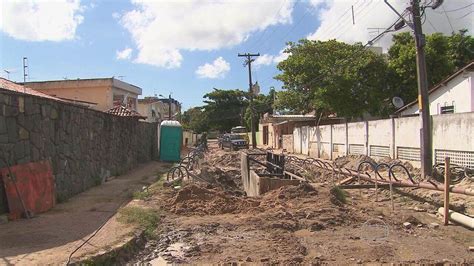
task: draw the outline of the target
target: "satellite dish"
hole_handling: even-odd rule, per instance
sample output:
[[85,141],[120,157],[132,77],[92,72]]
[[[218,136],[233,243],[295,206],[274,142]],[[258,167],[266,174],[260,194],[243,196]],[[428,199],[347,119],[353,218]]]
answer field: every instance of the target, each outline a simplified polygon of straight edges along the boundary
[[404,106],[404,102],[403,99],[397,96],[396,96],[392,98],[392,103],[396,108],[400,108]]

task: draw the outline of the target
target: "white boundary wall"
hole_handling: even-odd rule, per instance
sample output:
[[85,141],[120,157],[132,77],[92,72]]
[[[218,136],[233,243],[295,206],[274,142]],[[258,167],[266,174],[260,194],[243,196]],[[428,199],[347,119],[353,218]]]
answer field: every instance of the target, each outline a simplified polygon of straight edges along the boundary
[[[316,158],[332,159],[349,154],[361,154],[377,158],[388,157],[409,161],[415,166],[420,167],[420,117],[404,117],[362,122],[328,125],[316,127],[299,127],[294,129],[293,139],[295,148],[294,152],[309,155]],[[433,156],[433,163],[442,162],[448,155],[453,163],[474,168],[474,112],[461,113],[438,115],[432,116]]]

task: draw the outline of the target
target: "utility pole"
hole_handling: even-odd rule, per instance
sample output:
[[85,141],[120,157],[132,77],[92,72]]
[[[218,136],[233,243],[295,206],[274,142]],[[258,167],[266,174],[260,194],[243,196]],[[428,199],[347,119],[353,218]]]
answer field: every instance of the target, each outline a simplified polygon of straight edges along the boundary
[[245,60],[244,66],[248,66],[249,82],[249,88],[250,100],[249,98],[250,103],[249,103],[251,114],[251,122],[252,142],[252,146],[255,150],[256,146],[256,134],[254,122],[253,98],[254,97],[252,88],[253,84],[252,81],[251,68],[251,64],[254,60],[256,60],[251,57],[256,57],[261,55],[259,53],[255,54],[246,53],[244,54],[240,54],[239,52],[238,56],[241,57],[246,57],[246,62]]
[[171,102],[172,98],[171,97],[171,92],[169,95],[169,107],[168,105],[169,109],[168,107],[169,111],[168,109],[169,113],[168,111],[169,115],[169,120],[171,120]]
[[427,75],[424,46],[425,46],[425,37],[422,31],[422,27],[420,13],[419,0],[412,0],[411,5],[413,21],[416,49],[417,75],[418,87],[418,99],[421,127],[420,131],[421,143],[421,173],[422,177],[426,177],[427,175],[431,175],[432,169],[432,152],[430,110]]
[[[428,86],[426,65],[424,48],[425,44],[425,37],[422,31],[422,26],[420,12],[420,0],[411,0],[411,5],[408,10],[412,13],[412,22],[408,21],[392,6],[388,2],[388,0],[383,0],[403,21],[407,25],[413,30],[415,39],[416,51],[417,74],[418,90],[418,101],[419,107],[420,127],[421,175],[423,178],[432,173],[432,152],[431,129],[431,122],[429,100]],[[433,0],[430,7],[435,10],[444,2],[441,0]],[[398,29],[396,25],[394,29]]]

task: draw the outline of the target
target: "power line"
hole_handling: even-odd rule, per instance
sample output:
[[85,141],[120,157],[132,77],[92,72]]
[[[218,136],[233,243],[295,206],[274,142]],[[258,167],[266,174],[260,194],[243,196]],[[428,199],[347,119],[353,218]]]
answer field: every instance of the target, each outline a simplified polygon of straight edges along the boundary
[[[336,23],[336,27],[333,27],[332,30],[328,31],[325,33],[320,35],[323,39],[325,35],[326,36],[328,37],[325,39],[332,39],[329,37],[334,35],[334,36],[338,35],[341,31],[344,32],[349,26],[349,28],[354,25],[352,22],[351,16],[347,16],[337,24]],[[354,16],[358,19],[358,15],[369,6],[372,2],[372,0],[368,1],[364,1],[359,7],[355,7],[356,10]]]
[[[337,36],[333,39],[337,39],[343,35],[354,26],[352,23],[346,23],[345,25],[337,29],[336,30],[333,34]],[[362,5],[357,11],[356,10],[355,17],[359,18],[359,16],[361,13],[365,11],[364,15],[362,15],[360,16],[361,18],[365,16],[370,9],[367,9],[372,3],[374,1],[370,0],[366,5]]]
[[458,18],[455,19],[457,20],[462,19],[463,18],[473,13],[474,13],[474,11],[471,11],[462,16]]
[[[465,9],[474,5],[474,3],[470,3],[472,4],[466,5],[466,6],[455,9],[449,10],[445,10],[443,6],[443,12],[445,13],[447,13],[459,11]],[[435,12],[441,14],[442,12]]]
[[[333,30],[337,30],[339,26],[344,22],[340,20],[350,11],[351,11],[352,7],[353,6],[357,6],[361,0],[357,0],[353,5],[345,11],[338,17],[337,21],[340,21],[336,24],[334,24],[327,29],[326,29],[325,33]],[[286,32],[282,39],[286,38],[291,32],[294,28],[300,24],[304,18],[309,12],[309,10],[313,9],[317,6],[313,6],[312,8],[308,9],[306,9],[304,14],[303,15],[298,21],[290,30]],[[274,78],[273,76],[279,72],[278,70],[274,71],[272,75],[265,79],[261,80],[261,82],[265,82]],[[366,3],[365,5],[366,1],[362,2],[359,6],[359,7],[363,7],[364,5],[366,6],[360,10],[359,13],[371,4],[372,0],[367,4]],[[273,51],[273,49],[272,49],[268,51]],[[349,18],[350,20],[350,15]]]
[[[336,23],[329,27],[325,32],[320,34],[322,36],[329,32],[331,33],[335,30],[337,30],[342,23],[342,20],[341,20],[344,16],[346,14],[350,11],[351,11],[352,7],[353,7],[357,8],[357,4],[362,0],[357,0],[352,6],[347,9],[346,10],[346,11],[342,13],[342,15],[337,18],[336,21],[338,21],[338,23]],[[365,1],[364,2],[365,4]]]
[[[385,34],[395,30],[389,30],[393,27],[401,20],[397,19],[394,23],[390,25],[387,29],[372,39],[367,42],[364,46],[362,46],[363,49],[353,52],[351,56],[350,56],[344,60],[343,60],[339,63],[344,63],[349,62],[353,60],[361,53],[367,50],[369,46],[371,46],[385,35]],[[316,77],[312,79],[303,86],[307,86],[312,84],[317,81],[321,81],[324,76],[326,75],[321,75],[318,77]]]
[[[305,10],[303,14],[297,22],[298,23],[293,24],[293,25],[285,34],[281,39],[285,39],[296,27],[297,26],[301,23],[308,13],[309,10],[314,8],[314,6],[310,8]],[[266,48],[267,48],[267,45],[263,46]],[[262,47],[262,50],[266,50],[268,49],[263,49]],[[268,51],[272,51],[274,49],[272,49]]]
[[[264,41],[260,43],[261,46],[265,45],[270,39],[270,36],[276,31],[277,27],[273,27],[272,31],[270,33],[268,38],[264,39]],[[296,6],[298,3],[298,1],[295,1],[291,9],[294,11]],[[256,42],[254,46],[257,46],[257,44]],[[262,50],[261,48],[260,50]]]
[[[382,1],[376,1],[374,6],[368,9],[365,9],[365,12],[363,13],[362,14],[363,10],[362,10],[358,13],[359,17],[359,24],[366,21],[367,20],[367,16],[370,12],[371,11],[375,9],[381,2]],[[346,33],[344,32],[342,33],[335,38],[337,39],[342,36],[342,35]],[[366,8],[369,7],[372,3],[372,1],[370,1]],[[350,30],[350,27],[349,28]]]
[[[263,37],[267,31],[269,27],[266,27],[266,29],[264,31],[257,40],[253,42],[251,48],[250,46],[249,50],[253,50],[254,47],[255,49],[255,45],[259,43],[259,42]],[[278,10],[275,15],[276,16],[280,13],[284,5],[286,4],[287,0],[284,0],[282,4]],[[292,11],[295,5],[296,5],[297,1],[295,1],[295,3],[292,8]],[[276,27],[274,27],[272,33],[274,32]]]
[[438,31],[436,28],[431,22],[427,16],[424,18],[426,18],[426,22],[427,20],[428,22],[434,30],[435,32],[439,32]]
[[452,25],[449,17],[446,11],[445,10],[444,6],[441,6],[447,19],[449,24],[451,28],[453,33],[455,32],[455,31]]

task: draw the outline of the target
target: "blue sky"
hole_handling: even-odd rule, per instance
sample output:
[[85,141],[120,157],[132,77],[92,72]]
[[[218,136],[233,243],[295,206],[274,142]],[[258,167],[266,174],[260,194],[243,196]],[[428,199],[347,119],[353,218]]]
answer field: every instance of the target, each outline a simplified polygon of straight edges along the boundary
[[[15,81],[23,81],[22,57],[28,57],[30,81],[57,79],[67,79],[121,76],[123,80],[144,89],[141,97],[170,93],[187,108],[201,104],[203,95],[214,88],[233,89],[248,89],[247,70],[242,64],[243,58],[236,57],[238,53],[249,52],[262,54],[253,71],[254,81],[258,81],[264,94],[273,86],[278,88],[282,85],[271,77],[277,75],[276,62],[286,58],[280,53],[286,42],[306,38],[326,40],[333,38],[348,42],[360,41],[365,43],[373,35],[366,27],[386,27],[395,19],[395,15],[380,1],[361,0],[347,1],[318,0],[297,2],[290,0],[262,1],[258,3],[250,1],[186,1],[147,1],[143,0],[121,1],[50,0],[45,4],[22,1],[0,0],[2,7],[0,13],[0,60],[1,76],[7,77],[5,70],[10,71],[9,78]],[[423,25],[426,32],[449,32],[463,28],[472,29],[472,7],[469,0],[459,0],[445,5],[445,12],[429,12],[430,23]],[[352,24],[352,18],[348,8],[355,6],[356,24]],[[390,36],[386,36],[378,45],[388,47],[390,43]],[[394,5],[402,11],[408,1],[399,1]]]

